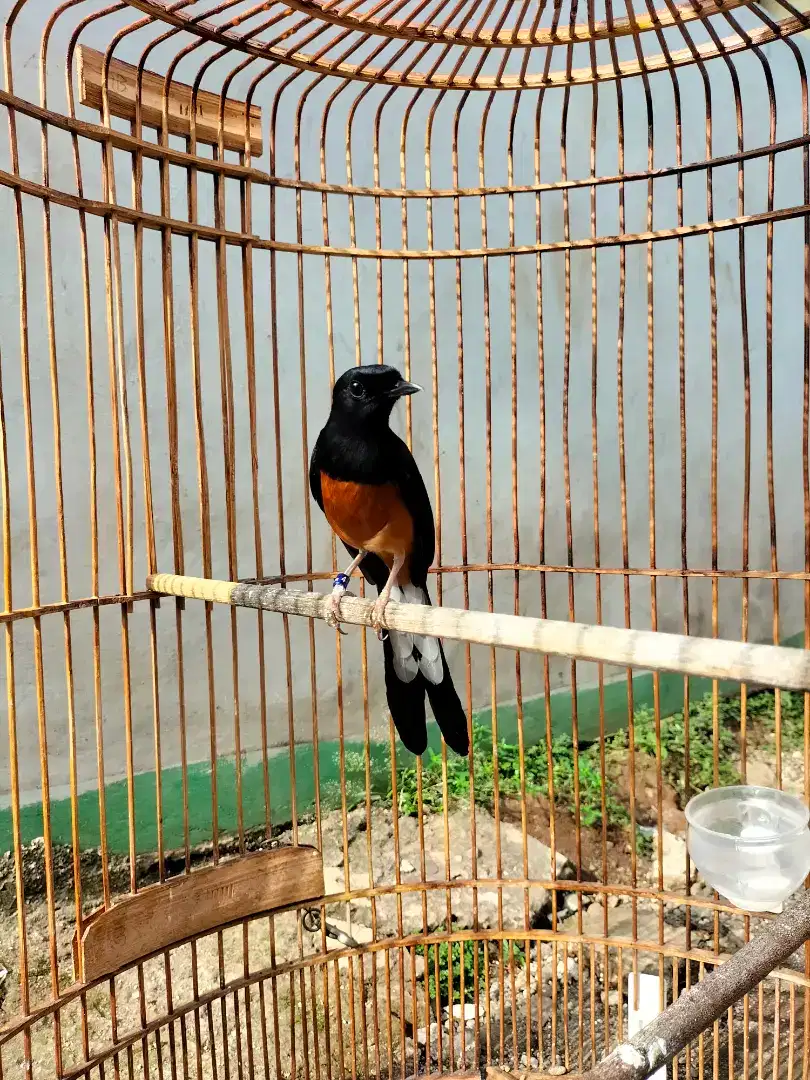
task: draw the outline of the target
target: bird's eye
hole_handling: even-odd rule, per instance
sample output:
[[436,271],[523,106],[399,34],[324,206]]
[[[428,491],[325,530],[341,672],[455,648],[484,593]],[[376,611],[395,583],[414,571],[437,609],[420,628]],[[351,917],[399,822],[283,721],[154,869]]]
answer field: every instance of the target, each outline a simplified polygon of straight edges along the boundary
[[349,389],[350,394],[355,398],[363,398],[364,392],[362,385],[358,380],[350,382]]

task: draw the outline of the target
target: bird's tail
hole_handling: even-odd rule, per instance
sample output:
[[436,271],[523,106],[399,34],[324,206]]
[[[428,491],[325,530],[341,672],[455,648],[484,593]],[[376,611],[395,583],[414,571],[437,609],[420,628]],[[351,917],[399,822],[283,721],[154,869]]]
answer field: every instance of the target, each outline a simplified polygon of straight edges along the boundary
[[[462,757],[469,752],[469,739],[466,715],[454,686],[440,641],[436,638],[390,630],[384,644],[386,687],[389,706],[396,729],[404,745],[415,754],[422,754],[428,745],[425,715],[425,693],[429,700],[437,723],[447,745]],[[431,604],[427,589],[409,584],[392,590],[391,599],[401,603]]]
[[443,679],[438,683],[434,684],[426,680],[426,688],[431,707],[444,739],[448,746],[462,757],[469,753],[469,736],[466,714],[453,683],[441,644],[438,644],[443,668]]

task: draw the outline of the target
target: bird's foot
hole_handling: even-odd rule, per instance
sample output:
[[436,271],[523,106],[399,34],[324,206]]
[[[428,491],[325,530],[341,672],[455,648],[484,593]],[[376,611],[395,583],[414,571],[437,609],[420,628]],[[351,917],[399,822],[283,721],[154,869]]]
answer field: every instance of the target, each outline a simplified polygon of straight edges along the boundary
[[345,635],[346,631],[342,629],[339,624],[341,619],[340,603],[344,595],[353,595],[347,588],[349,579],[347,574],[340,573],[334,578],[333,589],[330,598],[330,609],[325,618],[326,624],[333,629],[337,629],[340,634]]
[[377,599],[372,610],[371,621],[372,628],[375,630],[378,640],[385,641],[388,636],[388,631],[382,626],[382,620],[389,598],[384,592]]

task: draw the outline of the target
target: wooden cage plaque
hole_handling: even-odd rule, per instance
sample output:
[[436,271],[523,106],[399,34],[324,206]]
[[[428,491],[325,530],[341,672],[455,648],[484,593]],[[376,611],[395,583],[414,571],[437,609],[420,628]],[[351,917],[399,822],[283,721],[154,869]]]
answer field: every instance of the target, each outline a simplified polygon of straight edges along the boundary
[[257,852],[198,870],[146,888],[105,910],[94,911],[83,924],[81,943],[74,939],[74,964],[76,977],[89,982],[123,969],[143,957],[151,955],[176,943],[250,916],[321,898],[325,892],[321,851],[313,847],[293,846]]
[[[248,114],[245,102],[227,97],[224,103],[222,130],[223,145],[228,150],[244,151],[246,138],[246,119],[249,123],[251,155],[258,156],[262,154],[262,121],[260,108],[252,104]],[[138,85],[138,68],[117,59],[112,59],[108,68],[107,94],[110,113],[118,118],[135,120]],[[103,85],[104,53],[85,46],[79,46],[78,53],[80,100],[83,105],[98,109],[103,107]],[[221,96],[208,91],[199,90],[196,95],[195,134],[197,140],[206,144],[219,145]],[[172,80],[168,96],[168,126],[172,135],[191,136],[192,86]],[[162,124],[165,80],[163,76],[144,70],[141,79],[141,120],[144,125],[159,128]]]

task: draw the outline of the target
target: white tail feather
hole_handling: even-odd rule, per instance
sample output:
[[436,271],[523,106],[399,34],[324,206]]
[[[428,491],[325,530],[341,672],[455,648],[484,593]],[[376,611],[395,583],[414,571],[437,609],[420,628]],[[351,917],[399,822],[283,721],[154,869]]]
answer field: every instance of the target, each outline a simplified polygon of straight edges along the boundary
[[[406,632],[388,631],[392,647],[394,668],[398,678],[406,684],[411,682],[416,676],[419,669],[416,659],[413,654],[414,639],[412,634]],[[400,603],[407,602],[402,590],[395,585],[391,591],[391,599]]]
[[399,680],[404,683],[410,683],[417,675],[419,667],[416,659],[412,652],[404,657],[399,654],[395,645],[393,639],[400,636],[397,632],[388,631],[394,645],[393,663],[395,672]]
[[[407,635],[419,653],[418,666],[425,678],[436,686],[442,682],[444,672],[441,652],[438,639],[421,635]],[[403,603],[427,604],[427,597],[424,590],[411,584],[407,584],[399,591],[403,596]]]

